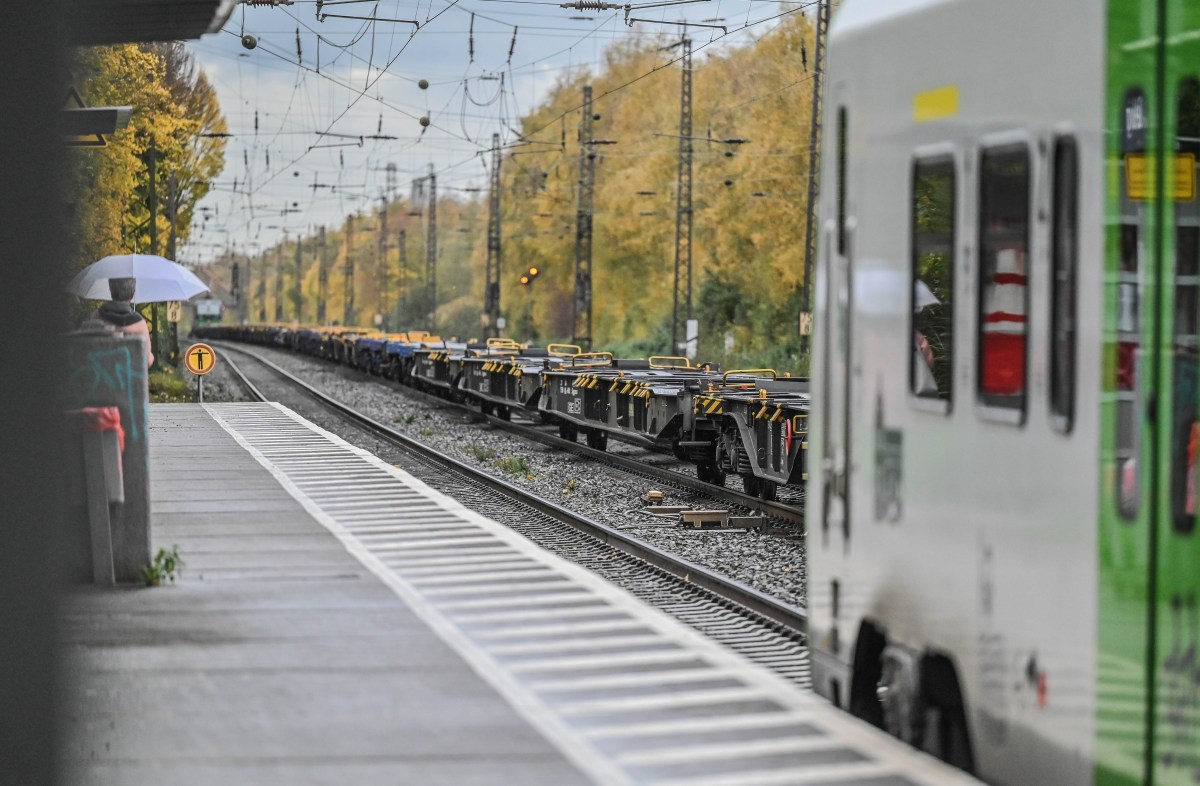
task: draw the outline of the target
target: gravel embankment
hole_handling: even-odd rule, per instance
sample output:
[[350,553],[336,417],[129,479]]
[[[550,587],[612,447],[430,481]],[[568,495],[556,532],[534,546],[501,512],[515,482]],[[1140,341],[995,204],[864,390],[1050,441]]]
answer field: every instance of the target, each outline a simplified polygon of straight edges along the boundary
[[[411,396],[400,386],[315,359],[278,350],[252,346],[254,350],[322,392],[399,431],[461,461],[487,470],[590,518],[631,533],[656,546],[792,603],[804,604],[805,587],[803,540],[769,536],[753,531],[696,530],[680,527],[676,518],[658,518],[643,512],[642,496],[654,483],[606,468],[497,429],[453,407],[430,405]],[[223,395],[233,393],[234,399],[209,397],[206,386],[206,400],[236,400],[237,382],[227,370],[222,378],[220,365],[210,376]],[[669,490],[667,503],[709,508],[713,503]],[[660,458],[635,446],[610,440],[610,451]]]

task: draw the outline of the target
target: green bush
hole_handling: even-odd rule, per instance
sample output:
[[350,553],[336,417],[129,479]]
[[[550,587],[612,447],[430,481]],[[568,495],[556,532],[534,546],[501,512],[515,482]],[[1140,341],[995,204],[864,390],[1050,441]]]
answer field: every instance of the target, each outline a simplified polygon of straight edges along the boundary
[[196,401],[196,393],[194,384],[185,379],[181,379],[178,371],[171,367],[163,367],[162,369],[150,372],[148,379],[150,403],[191,403]]

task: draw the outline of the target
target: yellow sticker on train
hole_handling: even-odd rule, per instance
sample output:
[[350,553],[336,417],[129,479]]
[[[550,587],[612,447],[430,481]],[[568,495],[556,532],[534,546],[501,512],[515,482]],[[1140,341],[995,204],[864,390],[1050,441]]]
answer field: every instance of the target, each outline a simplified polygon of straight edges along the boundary
[[1177,154],[1174,159],[1173,198],[1177,201],[1193,201],[1196,196],[1196,157],[1194,153]]
[[913,103],[914,118],[917,123],[928,122],[948,118],[957,115],[959,111],[959,91],[956,85],[948,85],[922,92],[915,95]]
[[[1155,191],[1155,175],[1154,158],[1143,154],[1130,154],[1125,157],[1126,184],[1127,197],[1132,200],[1143,201],[1149,200]],[[1177,154],[1173,159],[1172,188],[1172,199],[1176,201],[1193,201],[1196,197],[1196,156],[1192,153]]]

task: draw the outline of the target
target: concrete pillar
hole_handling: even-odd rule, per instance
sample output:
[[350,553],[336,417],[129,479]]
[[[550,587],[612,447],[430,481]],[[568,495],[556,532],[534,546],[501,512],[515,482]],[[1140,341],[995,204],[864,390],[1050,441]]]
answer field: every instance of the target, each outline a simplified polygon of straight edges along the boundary
[[[114,571],[116,582],[139,582],[141,569],[150,563],[150,526],[148,392],[145,343],[142,337],[102,329],[72,333],[67,336],[66,405],[68,409],[113,406],[120,410],[125,439],[122,466],[124,485],[124,504],[115,506],[111,527]],[[83,532],[67,532],[70,580],[91,581],[92,565],[90,548],[81,554],[80,549],[90,543],[87,527],[86,509],[76,509],[71,519]],[[77,449],[80,440],[76,437],[67,443]]]

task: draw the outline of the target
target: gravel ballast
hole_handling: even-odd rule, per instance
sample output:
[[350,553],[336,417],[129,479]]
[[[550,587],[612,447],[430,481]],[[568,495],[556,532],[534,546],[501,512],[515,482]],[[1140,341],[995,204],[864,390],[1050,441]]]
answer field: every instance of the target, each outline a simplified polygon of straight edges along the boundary
[[[275,349],[248,345],[247,349],[262,355],[325,394],[398,431],[455,458],[486,470],[592,519],[630,533],[662,549],[740,581],[792,604],[803,605],[805,594],[804,547],[802,538],[769,535],[754,531],[702,530],[680,527],[677,518],[654,517],[643,510],[642,496],[655,485],[650,482],[495,428],[481,418],[449,404],[431,404],[396,384],[317,359]],[[714,503],[681,491],[667,490],[667,503],[709,509]],[[668,458],[631,445],[610,441],[610,450],[663,463]],[[235,352],[225,355],[236,362]]]

